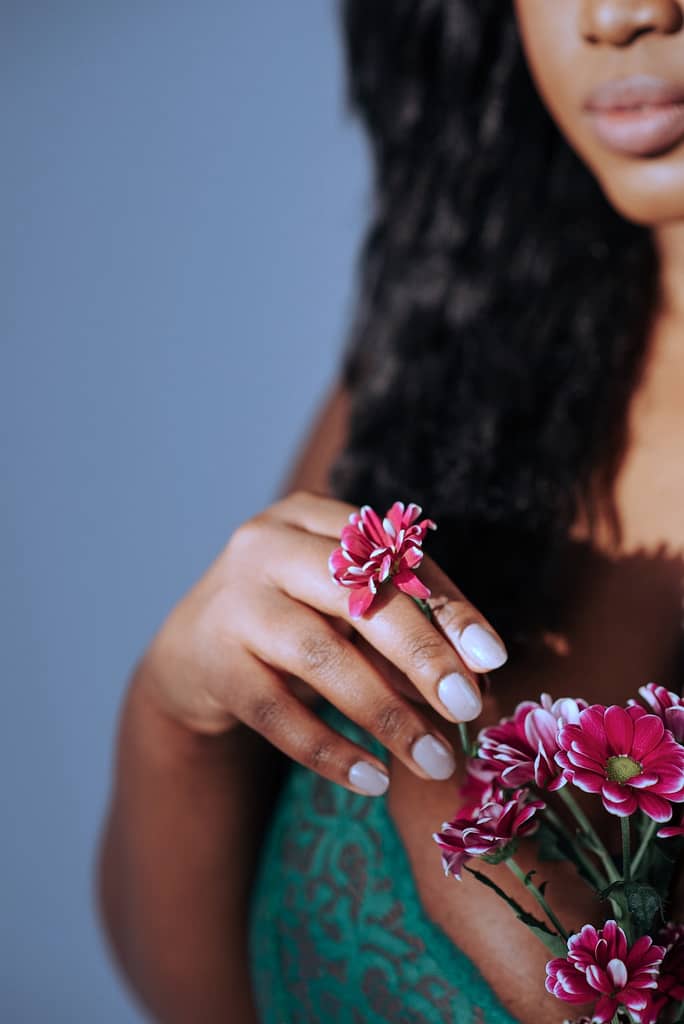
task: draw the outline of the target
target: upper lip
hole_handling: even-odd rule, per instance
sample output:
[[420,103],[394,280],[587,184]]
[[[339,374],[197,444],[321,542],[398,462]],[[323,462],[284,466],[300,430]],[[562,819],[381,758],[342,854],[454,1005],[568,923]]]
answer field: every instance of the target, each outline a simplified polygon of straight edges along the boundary
[[606,82],[600,85],[589,94],[584,105],[586,110],[603,111],[621,109],[632,109],[647,105],[662,105],[671,103],[684,102],[684,86],[658,77],[647,75],[635,75]]

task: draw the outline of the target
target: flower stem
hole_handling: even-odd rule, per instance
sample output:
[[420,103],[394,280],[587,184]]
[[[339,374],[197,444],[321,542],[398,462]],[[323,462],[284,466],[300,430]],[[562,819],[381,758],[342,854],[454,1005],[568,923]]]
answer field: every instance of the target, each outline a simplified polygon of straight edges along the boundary
[[564,823],[552,808],[547,805],[543,812],[543,816],[548,822],[569,844],[572,848],[575,856],[591,879],[598,890],[604,889],[608,883],[605,877],[601,873],[599,869],[595,866],[576,842]]
[[569,791],[569,786],[565,786],[558,791],[559,795],[573,815],[582,830],[590,841],[595,852],[600,859],[605,869],[609,883],[622,880],[613,860],[595,831],[589,820]]
[[659,823],[652,819],[644,832],[642,839],[632,862],[632,874],[636,873],[657,828]]
[[513,858],[508,858],[505,862],[509,869],[532,893],[549,920],[556,929],[559,935],[567,942],[568,937],[568,933],[559,920],[547,902],[543,894],[531,880],[530,876],[525,874]]
[[461,743],[464,754],[469,759],[472,755],[472,749],[466,723],[462,722],[458,722],[458,730]]
[[629,816],[620,818],[622,845],[622,862],[623,878],[625,882],[631,881],[631,850],[630,821]]
[[413,599],[425,616],[427,617],[428,621],[432,621],[433,618],[432,611],[426,600],[417,597],[413,597]]

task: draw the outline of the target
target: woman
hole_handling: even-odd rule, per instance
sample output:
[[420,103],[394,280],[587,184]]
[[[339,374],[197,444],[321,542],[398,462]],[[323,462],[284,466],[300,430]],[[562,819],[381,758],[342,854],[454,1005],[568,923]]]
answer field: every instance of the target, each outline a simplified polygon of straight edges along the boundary
[[[363,256],[359,310],[339,386],[328,400],[294,472],[290,494],[239,528],[214,564],[165,621],[131,679],[120,724],[116,786],[101,852],[100,887],[103,916],[123,971],[151,1013],[162,1022],[441,1021],[536,1024],[563,1020],[563,1006],[542,992],[546,952],[487,890],[443,878],[430,834],[457,810],[457,722],[494,720],[542,690],[616,703],[652,677],[674,689],[680,674],[684,477],[682,466],[684,353],[684,13],[680,0],[503,0],[347,0],[345,11],[352,98],[368,129],[375,161],[375,209]],[[333,583],[326,563],[350,511],[366,501],[382,512],[396,499],[419,502],[439,526],[418,572],[441,606],[430,624],[410,598],[391,587],[352,625],[344,591]],[[543,864],[559,915],[578,925],[597,913],[564,864]],[[260,1019],[249,991],[248,935],[251,882],[284,768],[276,749],[298,763],[287,780],[262,857],[251,923],[252,969]],[[537,862],[531,848],[519,855],[531,870]]]

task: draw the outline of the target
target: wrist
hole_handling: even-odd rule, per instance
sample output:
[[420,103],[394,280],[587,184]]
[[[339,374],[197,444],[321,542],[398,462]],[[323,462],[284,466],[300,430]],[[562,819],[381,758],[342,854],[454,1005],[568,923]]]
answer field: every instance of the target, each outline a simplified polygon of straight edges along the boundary
[[193,728],[171,712],[160,699],[157,670],[147,651],[137,664],[130,680],[122,712],[125,727],[135,740],[155,762],[166,765],[189,760],[204,760],[225,755],[228,733],[235,731],[230,727],[224,733],[212,735]]

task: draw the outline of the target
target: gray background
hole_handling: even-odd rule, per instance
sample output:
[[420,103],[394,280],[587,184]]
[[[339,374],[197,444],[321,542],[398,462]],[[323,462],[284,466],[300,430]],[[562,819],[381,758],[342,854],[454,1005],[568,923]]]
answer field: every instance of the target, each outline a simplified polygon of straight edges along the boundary
[[164,615],[216,555],[237,523],[271,501],[321,394],[334,373],[350,312],[353,262],[365,217],[368,187],[363,144],[345,113],[334,0],[248,0],[36,2],[1,0],[0,5],[0,466],[3,492],[0,507],[2,730],[0,869],[0,1019],[5,1024],[124,1024],[141,1019],[113,977],[94,918],[91,892],[93,853],[108,791],[112,736],[121,693],[132,665]]

